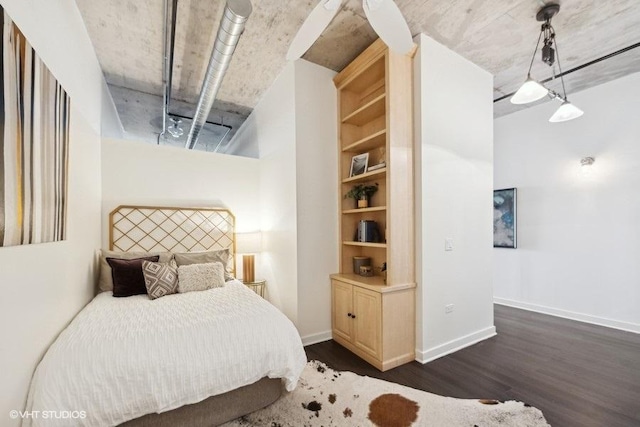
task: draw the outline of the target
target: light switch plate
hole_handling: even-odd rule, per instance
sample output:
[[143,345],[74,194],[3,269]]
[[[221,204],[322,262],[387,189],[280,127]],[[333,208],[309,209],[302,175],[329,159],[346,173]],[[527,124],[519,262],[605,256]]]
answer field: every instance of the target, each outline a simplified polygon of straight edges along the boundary
[[453,242],[453,238],[445,238],[445,251],[453,251],[453,246],[454,246]]

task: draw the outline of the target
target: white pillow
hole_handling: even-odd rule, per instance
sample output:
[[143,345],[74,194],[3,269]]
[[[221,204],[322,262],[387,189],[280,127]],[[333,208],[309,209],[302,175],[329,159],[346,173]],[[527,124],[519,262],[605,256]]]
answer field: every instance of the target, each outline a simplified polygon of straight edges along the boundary
[[224,286],[225,282],[225,268],[222,263],[218,262],[212,263],[184,265],[178,267],[178,292],[182,293],[194,291],[201,291]]
[[230,249],[224,249],[222,250],[215,250],[203,252],[174,253],[175,260],[178,266],[186,265],[218,262],[222,263],[226,270],[225,275],[225,281],[233,280],[233,258],[230,254]]

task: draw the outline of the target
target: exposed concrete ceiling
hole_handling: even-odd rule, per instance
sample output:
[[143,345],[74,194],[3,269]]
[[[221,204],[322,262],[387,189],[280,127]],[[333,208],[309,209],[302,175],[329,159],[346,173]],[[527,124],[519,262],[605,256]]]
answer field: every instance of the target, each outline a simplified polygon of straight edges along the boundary
[[[524,79],[540,28],[535,16],[543,0],[396,0],[414,35],[423,32],[493,74],[496,99],[517,89]],[[110,87],[125,88],[112,91],[120,115],[125,113],[123,94],[142,102],[156,102],[162,93],[163,27],[163,0],[77,0]],[[285,55],[289,44],[301,24],[318,1],[306,0],[286,2],[279,0],[253,0],[253,11],[214,106],[219,110],[210,116],[211,121],[242,122],[286,64]],[[553,20],[563,67],[568,70],[640,41],[640,5],[637,0],[561,0],[561,12]],[[182,110],[196,102],[224,5],[222,0],[179,0],[172,100],[183,101]],[[344,0],[342,9],[324,33],[303,58],[337,71],[342,69],[377,37],[365,17],[360,0]],[[569,94],[640,70],[640,47],[620,56],[564,77]],[[531,74],[541,80],[551,76],[552,70],[537,59]],[[495,104],[496,117],[518,109],[506,100]],[[156,123],[161,104],[154,108],[148,108],[148,123]],[[132,90],[156,96],[133,95]]]

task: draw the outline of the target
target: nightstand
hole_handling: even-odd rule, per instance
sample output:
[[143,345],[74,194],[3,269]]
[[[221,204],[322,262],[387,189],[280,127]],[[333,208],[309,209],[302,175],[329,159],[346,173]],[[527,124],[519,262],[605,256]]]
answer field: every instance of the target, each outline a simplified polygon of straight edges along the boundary
[[255,280],[257,281],[249,282],[243,282],[246,286],[250,288],[256,293],[262,297],[264,298],[264,293],[266,286],[266,280]]

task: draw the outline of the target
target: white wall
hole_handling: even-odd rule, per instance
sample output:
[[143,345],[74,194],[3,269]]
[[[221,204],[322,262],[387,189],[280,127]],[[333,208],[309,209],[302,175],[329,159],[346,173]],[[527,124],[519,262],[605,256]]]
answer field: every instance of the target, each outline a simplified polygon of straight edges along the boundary
[[105,80],[102,84],[103,88],[102,109],[101,135],[104,138],[113,138],[120,139],[124,138],[125,132],[114,102],[113,98]]
[[337,93],[332,80],[336,73],[323,67],[300,59],[295,64],[296,135],[297,211],[298,233],[297,237],[298,267],[298,328],[306,343],[327,340],[331,335],[331,297],[329,275],[339,270],[338,253],[338,206],[337,179],[338,175],[337,124]]
[[3,0],[3,6],[68,93],[72,103],[70,136],[67,240],[63,242],[0,248],[0,290],[3,296],[0,302],[0,322],[3,326],[0,333],[0,425],[19,425],[19,420],[9,420],[9,410],[23,408],[33,370],[49,345],[72,318],[92,298],[95,272],[95,250],[100,244],[100,136],[102,107],[105,97],[103,76],[74,0],[47,1],[43,0]]
[[223,149],[225,154],[228,154],[256,158],[260,158],[258,138],[256,134],[257,130],[256,123],[256,116],[252,117],[248,117],[247,119],[233,137],[231,141]]
[[259,179],[260,185],[259,208],[261,227],[263,234],[263,251],[257,259],[267,280],[268,299],[295,323],[297,322],[297,262],[296,239],[297,230],[296,213],[296,177],[295,164],[296,160],[295,125],[294,65],[289,63],[264,95],[238,133],[238,143],[245,146],[258,145],[260,154]]
[[[640,332],[640,184],[640,122],[638,118],[638,100],[640,96],[640,72],[572,95],[570,100],[586,112],[583,117],[566,123],[551,124],[547,121],[559,104],[550,102],[495,120],[495,188],[518,187],[518,249],[495,249],[494,291],[497,302],[633,331]],[[596,159],[591,176],[583,176],[579,159],[593,155]]]
[[[108,214],[118,206],[127,204],[140,205],[185,207],[227,207],[236,216],[236,228],[238,232],[256,231],[260,228],[258,208],[259,200],[259,160],[166,146],[156,146],[145,143],[128,140],[105,140],[102,146],[102,246],[108,249]],[[237,268],[241,272],[241,264],[237,264]]]
[[[421,34],[416,39],[419,49],[414,62],[415,106],[416,166],[417,279],[418,283],[417,322],[417,360],[426,362],[494,335],[492,289],[492,180],[493,134],[492,75],[426,36]],[[454,251],[445,252],[445,238],[453,239]],[[454,304],[453,312],[445,315],[445,305]]]
[[264,252],[259,255],[268,284],[269,299],[295,323],[305,343],[330,339],[330,289],[329,274],[336,272],[338,267],[337,212],[337,186],[336,97],[332,79],[335,73],[322,67],[301,60],[288,65],[263,97],[235,137],[236,150],[258,146],[260,155],[260,212],[264,241]]

